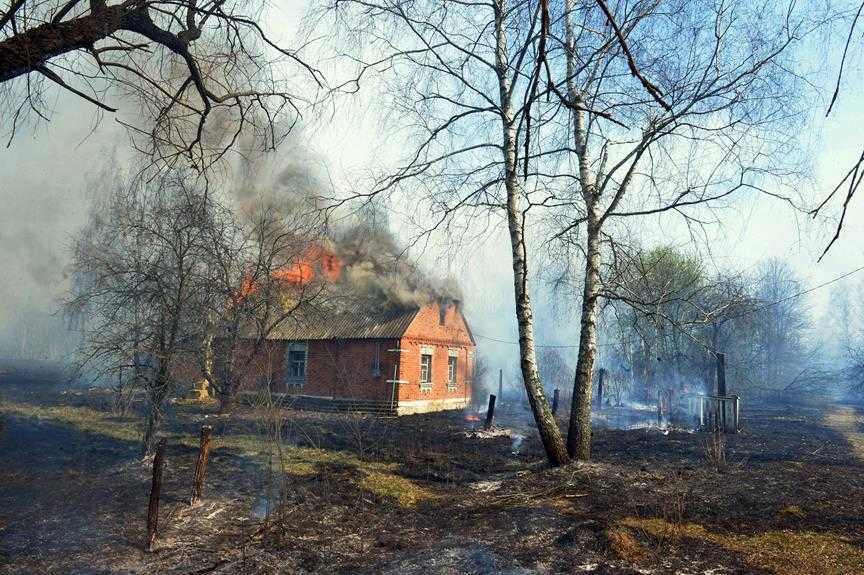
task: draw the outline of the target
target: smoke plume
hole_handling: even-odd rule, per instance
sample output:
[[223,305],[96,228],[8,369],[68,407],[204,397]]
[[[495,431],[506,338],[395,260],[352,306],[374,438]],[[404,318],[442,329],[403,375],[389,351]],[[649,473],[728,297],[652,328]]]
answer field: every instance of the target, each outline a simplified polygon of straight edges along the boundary
[[400,244],[383,211],[370,204],[357,212],[347,214],[333,207],[328,199],[334,197],[324,162],[302,144],[302,131],[298,130],[285,145],[284,152],[270,155],[252,155],[240,165],[232,196],[237,209],[242,218],[254,218],[265,212],[304,229],[304,233],[311,244],[303,258],[319,260],[299,262],[303,268],[322,268],[322,257],[335,256],[341,268],[338,279],[331,281],[330,293],[334,300],[349,308],[374,309],[405,309],[417,307],[434,301],[449,302],[462,300],[455,280],[437,278],[423,270]]

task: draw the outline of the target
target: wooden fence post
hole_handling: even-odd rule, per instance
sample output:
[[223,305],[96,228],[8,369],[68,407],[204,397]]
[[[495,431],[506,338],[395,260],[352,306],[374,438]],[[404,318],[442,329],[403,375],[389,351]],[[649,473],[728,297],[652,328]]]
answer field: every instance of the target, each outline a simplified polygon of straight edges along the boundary
[[202,426],[200,434],[200,446],[195,471],[193,487],[193,491],[190,503],[192,505],[199,501],[202,495],[204,481],[206,474],[211,443],[212,430],[212,426]]
[[597,408],[602,409],[603,404],[604,382],[606,370],[600,367],[598,375],[598,381],[597,404]]
[[[720,397],[726,397],[727,393],[726,382],[725,355],[724,353],[716,353],[717,389],[717,395]],[[721,408],[718,411],[719,418],[717,423],[725,433],[727,424],[726,411],[726,402],[717,401]]]
[[166,446],[166,439],[162,437],[157,446],[153,462],[153,469],[147,519],[147,541],[146,546],[147,552],[151,550],[156,538],[158,526],[159,503],[164,467],[164,454]]
[[496,397],[494,394],[490,394],[489,401],[486,418],[484,426],[484,429],[489,430],[493,424],[495,407],[496,401]]
[[725,353],[717,353],[716,356],[717,389],[717,395],[725,397],[727,393],[726,384]]

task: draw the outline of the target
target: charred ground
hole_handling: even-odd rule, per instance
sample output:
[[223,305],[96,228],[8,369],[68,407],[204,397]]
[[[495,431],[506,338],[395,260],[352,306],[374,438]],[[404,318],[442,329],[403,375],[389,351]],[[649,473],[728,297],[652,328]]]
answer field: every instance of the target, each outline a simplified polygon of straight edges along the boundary
[[[626,573],[646,572],[864,573],[864,410],[848,405],[744,411],[743,433],[725,437],[725,464],[712,454],[710,435],[677,431],[597,429],[593,462],[550,471],[524,410],[504,407],[495,433],[472,433],[461,412],[385,419],[359,415],[307,413],[262,401],[223,418],[207,407],[173,404],[170,418],[168,460],[159,539],[154,553],[142,552],[150,468],[139,456],[140,416],[111,414],[111,395],[101,390],[65,389],[57,372],[6,364],[0,377],[0,572],[11,573],[253,573],[532,573],[565,572]],[[188,506],[198,429],[204,421],[214,425],[217,444],[211,458],[203,502]],[[527,437],[520,446],[513,434]]]

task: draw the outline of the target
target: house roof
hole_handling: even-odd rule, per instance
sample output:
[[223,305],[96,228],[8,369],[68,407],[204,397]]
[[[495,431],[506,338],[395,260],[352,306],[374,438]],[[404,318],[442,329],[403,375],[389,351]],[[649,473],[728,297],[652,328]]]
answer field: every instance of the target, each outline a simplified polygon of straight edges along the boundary
[[314,307],[292,315],[270,334],[268,339],[291,340],[363,339],[399,338],[403,336],[419,311],[419,308],[405,309],[350,311],[335,312]]

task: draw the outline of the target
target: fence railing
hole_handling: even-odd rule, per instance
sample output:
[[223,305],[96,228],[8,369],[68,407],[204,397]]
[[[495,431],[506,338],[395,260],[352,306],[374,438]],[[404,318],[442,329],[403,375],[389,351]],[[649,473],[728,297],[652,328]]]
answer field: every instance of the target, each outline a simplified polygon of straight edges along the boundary
[[721,431],[725,433],[737,433],[740,429],[740,397],[736,395],[729,396],[711,395],[689,395],[687,399],[687,412],[697,429],[704,431]]

